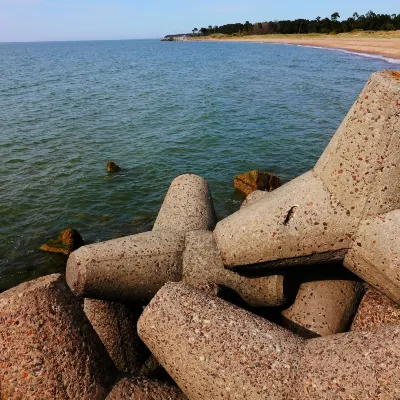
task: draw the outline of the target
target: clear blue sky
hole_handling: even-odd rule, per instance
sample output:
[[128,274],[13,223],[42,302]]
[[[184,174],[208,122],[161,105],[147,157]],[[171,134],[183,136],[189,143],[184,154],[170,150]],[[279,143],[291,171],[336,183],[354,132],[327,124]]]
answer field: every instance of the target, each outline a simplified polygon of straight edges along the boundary
[[198,28],[237,22],[260,22],[268,20],[325,17],[337,11],[344,20],[356,11],[362,15],[371,9],[377,13],[400,13],[400,0],[339,0],[333,1],[311,0],[201,0],[148,0],[144,1],[126,0],[0,0],[0,41],[38,41],[104,39],[156,38],[169,34],[190,32],[194,27]]

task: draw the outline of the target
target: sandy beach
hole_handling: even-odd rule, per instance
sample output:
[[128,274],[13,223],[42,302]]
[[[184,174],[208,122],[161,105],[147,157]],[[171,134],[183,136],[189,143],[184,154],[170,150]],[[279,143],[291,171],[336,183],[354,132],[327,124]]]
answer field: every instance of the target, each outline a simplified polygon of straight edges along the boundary
[[324,36],[321,35],[310,37],[303,35],[272,35],[267,35],[240,37],[231,37],[211,38],[213,37],[190,39],[192,40],[231,41],[277,43],[281,43],[297,45],[312,46],[328,48],[340,49],[354,52],[377,55],[389,58],[400,59],[400,34],[392,36],[376,36],[372,37],[345,35],[338,35],[333,37],[328,35]]

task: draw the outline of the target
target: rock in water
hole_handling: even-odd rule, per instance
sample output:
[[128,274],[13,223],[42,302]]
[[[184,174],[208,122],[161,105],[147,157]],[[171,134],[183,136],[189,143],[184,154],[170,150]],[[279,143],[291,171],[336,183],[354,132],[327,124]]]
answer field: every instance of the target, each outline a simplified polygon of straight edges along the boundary
[[108,161],[107,164],[107,168],[106,166],[107,172],[112,173],[120,171],[121,168],[115,163],[111,161]]
[[61,253],[67,255],[71,254],[75,250],[84,245],[84,242],[81,236],[77,230],[69,228],[63,230],[56,239],[51,239],[46,243],[40,247],[41,250],[51,252],[57,253]]
[[234,176],[234,187],[247,196],[253,192],[257,190],[265,191],[270,192],[277,188],[281,185],[280,178],[274,175],[267,172],[262,172],[257,170],[253,170],[239,175]]

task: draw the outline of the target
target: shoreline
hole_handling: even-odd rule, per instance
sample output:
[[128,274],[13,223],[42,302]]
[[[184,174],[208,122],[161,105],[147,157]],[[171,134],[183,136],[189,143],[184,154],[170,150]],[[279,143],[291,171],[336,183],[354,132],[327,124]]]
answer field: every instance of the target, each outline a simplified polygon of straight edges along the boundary
[[391,38],[346,37],[306,38],[301,39],[285,37],[286,38],[269,37],[266,35],[232,38],[191,38],[190,41],[213,41],[217,42],[221,41],[230,42],[243,42],[262,43],[283,44],[330,49],[346,51],[362,55],[372,55],[394,60],[400,60],[400,38],[395,37]]

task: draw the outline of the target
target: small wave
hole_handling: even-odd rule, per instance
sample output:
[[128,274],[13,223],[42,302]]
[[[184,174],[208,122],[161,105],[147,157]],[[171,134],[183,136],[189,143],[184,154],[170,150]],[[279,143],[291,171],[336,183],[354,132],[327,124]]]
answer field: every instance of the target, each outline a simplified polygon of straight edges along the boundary
[[379,59],[393,64],[400,64],[400,59],[398,59],[382,56],[383,55],[365,53],[353,51],[337,48],[332,48],[320,46],[308,45],[297,45],[295,46],[301,47],[305,47],[333,51],[340,52],[352,55],[355,55],[367,58]]

